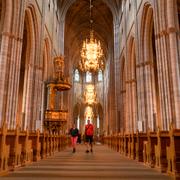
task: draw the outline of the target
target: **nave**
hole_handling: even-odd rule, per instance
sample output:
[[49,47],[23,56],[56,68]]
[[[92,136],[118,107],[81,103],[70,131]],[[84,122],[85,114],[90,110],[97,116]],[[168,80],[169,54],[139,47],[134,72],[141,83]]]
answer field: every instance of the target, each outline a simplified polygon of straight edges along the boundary
[[121,156],[118,152],[113,151],[105,146],[99,144],[94,146],[94,153],[85,153],[85,149],[86,149],[85,145],[77,145],[77,153],[73,153],[70,147],[61,152],[55,153],[55,155],[31,164],[25,167],[17,169],[13,172],[11,172],[4,176],[0,177],[0,179],[5,180],[57,180],[102,180],[100,179],[107,180],[152,180],[168,180],[172,179],[171,177],[161,173],[154,169],[149,168],[142,163],[140,163],[134,160],[131,160],[126,157]]
[[[156,171],[158,169],[180,179],[180,0],[0,0],[0,175],[2,179],[66,179],[144,179],[165,179],[170,177]],[[94,127],[93,136],[95,140],[108,144],[112,151],[102,146],[95,146],[95,154],[85,154],[85,147],[79,145],[77,153],[72,154],[72,149],[63,150],[69,145],[69,130],[75,126],[79,131],[79,137],[85,138],[87,124],[89,119]],[[120,154],[138,160],[132,161],[119,155]],[[12,172],[2,178],[2,174]]]

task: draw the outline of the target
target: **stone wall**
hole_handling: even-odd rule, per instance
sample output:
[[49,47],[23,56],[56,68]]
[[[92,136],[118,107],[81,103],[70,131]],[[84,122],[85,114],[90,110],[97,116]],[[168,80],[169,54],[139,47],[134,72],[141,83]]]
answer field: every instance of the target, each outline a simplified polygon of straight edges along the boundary
[[32,0],[12,1],[8,0],[6,1],[2,1],[3,11],[1,18],[1,24],[3,23],[1,30],[0,63],[0,94],[1,98],[0,105],[0,124],[6,123],[11,130],[18,126],[22,129],[27,129],[34,130],[38,128],[41,128],[43,115],[44,103],[43,96],[45,87],[44,82],[53,77],[53,65],[52,58],[60,52],[58,37],[60,27],[57,4],[56,1],[47,1],[37,0],[39,1]]
[[[140,131],[146,131],[149,129],[155,131],[158,127],[163,130],[168,130],[171,123],[177,128],[179,128],[179,99],[179,95],[180,91],[179,86],[179,50],[179,29],[177,11],[177,1],[168,1],[161,0],[157,1],[153,0],[150,1],[140,0],[131,1],[127,0],[123,5],[123,11],[121,15],[121,20],[118,28],[115,28],[115,38],[120,39],[119,44],[119,51],[115,50],[115,57],[120,56],[114,60],[118,65],[115,66],[116,78],[116,98],[118,96],[116,112],[120,112],[119,118],[121,131],[134,132],[138,129]],[[123,87],[125,83],[125,89]]]

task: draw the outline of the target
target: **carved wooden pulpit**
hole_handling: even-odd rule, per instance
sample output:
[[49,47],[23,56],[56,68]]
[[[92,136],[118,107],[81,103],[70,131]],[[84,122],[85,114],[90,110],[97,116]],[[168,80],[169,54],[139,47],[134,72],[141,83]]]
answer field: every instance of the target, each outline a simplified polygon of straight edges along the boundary
[[46,129],[50,132],[54,133],[58,133],[63,129],[67,122],[68,112],[68,110],[62,109],[62,107],[61,106],[58,110],[55,106],[56,98],[56,94],[59,92],[66,91],[70,89],[71,87],[71,85],[68,78],[64,77],[64,60],[63,56],[59,56],[54,58],[54,62],[55,76],[52,81],[48,82],[47,85],[47,91],[48,89],[47,98],[47,106],[45,114],[44,127]]

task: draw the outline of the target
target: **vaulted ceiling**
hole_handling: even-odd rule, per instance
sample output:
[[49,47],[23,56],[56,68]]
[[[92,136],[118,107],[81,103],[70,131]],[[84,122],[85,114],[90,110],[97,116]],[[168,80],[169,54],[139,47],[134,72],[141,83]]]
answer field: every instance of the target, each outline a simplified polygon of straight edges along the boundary
[[[62,0],[58,2],[61,7],[61,16],[64,17],[65,23],[65,58],[71,59],[72,63],[76,66],[77,65],[80,58],[80,51],[82,46],[82,42],[85,38],[89,37],[90,25],[90,10],[89,6],[90,4],[90,0]],[[95,37],[101,41],[103,46],[103,49],[107,57],[108,51],[109,53],[109,48],[113,48],[113,21],[117,16],[118,18],[119,7],[120,9],[121,0],[92,0],[92,4],[93,6],[92,10],[93,26]]]

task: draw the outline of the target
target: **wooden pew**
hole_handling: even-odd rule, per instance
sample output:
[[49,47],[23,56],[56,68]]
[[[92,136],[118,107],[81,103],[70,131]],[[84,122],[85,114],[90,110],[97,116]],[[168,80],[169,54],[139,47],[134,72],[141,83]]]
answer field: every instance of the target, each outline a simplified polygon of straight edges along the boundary
[[136,145],[137,139],[136,138],[136,134],[132,133],[130,135],[130,157],[131,159],[135,159],[136,157]]
[[6,141],[7,129],[6,125],[4,124],[0,132],[0,173],[3,173],[8,171],[8,161],[10,153],[10,145],[6,145]]
[[147,133],[138,132],[137,130],[136,137],[136,144],[135,142],[136,146],[136,160],[140,161],[138,162],[143,162],[143,147],[144,141],[147,141]]
[[152,132],[148,131],[147,136],[147,141],[144,141],[143,148],[143,157],[144,163],[148,164],[149,166],[153,168],[155,165],[155,145],[157,145],[157,134],[156,132]]
[[40,135],[40,131],[38,129],[36,132],[32,132],[29,134],[29,138],[32,142],[33,156],[33,161],[37,161],[41,159],[40,153],[41,151]]
[[55,133],[54,138],[54,151],[57,152],[58,150],[58,137]]
[[128,138],[127,145],[127,155],[130,159],[131,153],[131,145],[130,147],[131,143],[131,137],[130,133],[128,134],[127,135],[127,140]]
[[29,132],[27,129],[25,132],[21,132],[19,136],[19,141],[21,145],[22,143],[22,158],[21,162],[23,166],[24,165],[31,163],[33,160],[33,153],[32,144],[32,140],[29,140]]
[[116,134],[116,151],[119,152],[119,136],[120,135]]
[[170,145],[166,148],[167,150],[167,156],[168,166],[167,170],[168,174],[170,174],[180,179],[180,129],[173,129],[172,125],[170,128],[169,134],[170,138]]
[[170,141],[169,132],[167,131],[160,131],[158,128],[157,137],[157,145],[155,145],[155,167],[159,169],[162,172],[166,172],[167,170],[167,158],[166,147],[170,145]]
[[48,151],[47,148],[48,150],[47,145],[47,135],[48,137],[47,133],[49,132],[45,131],[41,134],[40,135],[41,150],[40,153],[42,159],[46,158],[48,155]]
[[50,134],[49,139],[49,152],[50,156],[54,154],[54,150],[53,147],[54,149],[53,144],[53,139],[52,134]]
[[59,152],[63,149],[62,148],[61,135],[58,135],[58,150]]
[[6,140],[6,144],[10,145],[10,154],[9,158],[8,165],[10,169],[11,170],[12,170],[17,167],[21,166],[22,162],[22,144],[19,143],[19,136],[20,130],[19,132],[19,127],[17,126],[14,132],[14,130],[8,130],[7,133]]
[[129,136],[130,135],[126,134],[124,136],[124,155],[127,156],[128,156],[128,148],[129,140]]
[[120,135],[120,154],[124,154],[124,134],[122,132]]

